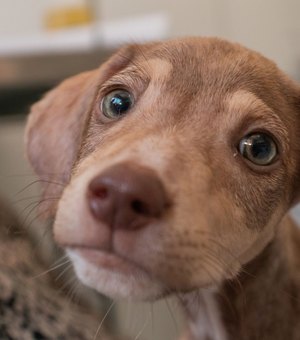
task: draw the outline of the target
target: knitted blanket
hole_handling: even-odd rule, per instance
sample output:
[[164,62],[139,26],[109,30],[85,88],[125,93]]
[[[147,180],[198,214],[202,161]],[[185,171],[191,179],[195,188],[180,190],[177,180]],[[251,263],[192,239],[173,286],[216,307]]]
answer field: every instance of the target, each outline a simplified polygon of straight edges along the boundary
[[74,340],[97,339],[112,339],[106,335],[103,329],[99,332],[96,332],[102,319],[101,314],[97,319],[90,313],[72,302],[64,295],[56,291],[51,283],[49,276],[40,274],[47,270],[37,260],[37,256],[33,251],[30,243],[26,236],[16,226],[18,222],[16,220],[9,210],[0,203],[0,339],[16,339],[20,340],[39,339],[53,339],[57,340],[70,339]]

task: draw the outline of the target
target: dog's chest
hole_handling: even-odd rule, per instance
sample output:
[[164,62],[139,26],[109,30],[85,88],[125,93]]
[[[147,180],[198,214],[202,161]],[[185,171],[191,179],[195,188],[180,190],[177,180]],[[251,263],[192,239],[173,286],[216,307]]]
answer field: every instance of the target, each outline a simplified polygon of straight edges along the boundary
[[184,298],[185,302],[185,307],[190,315],[189,323],[190,333],[193,340],[228,340],[218,307],[216,299],[214,292],[207,290],[201,290],[196,293],[194,293],[189,296]]

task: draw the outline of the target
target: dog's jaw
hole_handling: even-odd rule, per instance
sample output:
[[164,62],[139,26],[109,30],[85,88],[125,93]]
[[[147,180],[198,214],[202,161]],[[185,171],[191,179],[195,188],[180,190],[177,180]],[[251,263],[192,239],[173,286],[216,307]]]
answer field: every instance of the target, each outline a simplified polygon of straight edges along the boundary
[[[106,254],[102,252],[90,250],[86,251],[77,250],[69,248],[66,252],[72,261],[75,271],[79,279],[85,284],[95,289],[112,298],[116,298],[121,299],[130,297],[139,300],[155,300],[165,294],[163,286],[157,281],[152,278],[147,272],[135,265],[115,255]],[[102,263],[102,267],[95,263],[95,258],[97,260]],[[98,252],[98,254],[94,253],[89,256],[88,252]]]

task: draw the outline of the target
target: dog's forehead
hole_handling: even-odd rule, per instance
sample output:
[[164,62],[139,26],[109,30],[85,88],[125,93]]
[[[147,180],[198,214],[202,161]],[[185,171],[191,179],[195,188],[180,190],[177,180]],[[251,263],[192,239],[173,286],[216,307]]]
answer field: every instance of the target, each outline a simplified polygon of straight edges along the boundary
[[152,92],[157,93],[161,103],[165,102],[166,106],[173,102],[173,107],[180,113],[185,112],[199,112],[200,106],[203,112],[223,112],[228,98],[233,97],[235,93],[242,91],[255,96],[274,112],[280,114],[286,109],[286,98],[283,87],[282,74],[275,63],[256,52],[234,43],[215,38],[188,38],[153,44],[139,45],[135,52],[132,66],[137,65],[146,71],[152,84]]
[[[260,96],[267,92],[272,92],[274,96],[278,90],[276,86],[278,81],[278,69],[274,63],[258,53],[237,44],[232,43],[215,38],[188,38],[150,45],[152,46],[144,45],[136,51],[136,58],[143,66],[150,69],[150,77],[160,77],[166,84],[167,91],[176,91],[177,93],[194,94],[202,94],[207,97],[208,93],[211,98],[241,89],[254,93]],[[148,61],[152,61],[150,68]]]

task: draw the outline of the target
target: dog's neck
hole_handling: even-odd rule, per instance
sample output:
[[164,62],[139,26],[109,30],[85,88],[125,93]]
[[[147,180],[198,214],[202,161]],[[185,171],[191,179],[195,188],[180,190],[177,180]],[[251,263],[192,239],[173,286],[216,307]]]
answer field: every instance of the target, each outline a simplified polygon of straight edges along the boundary
[[225,282],[217,291],[204,290],[186,295],[183,303],[188,317],[189,333],[184,339],[193,340],[230,340],[271,339],[275,340],[300,338],[300,327],[298,317],[300,313],[300,232],[289,219],[285,218],[279,227],[278,235],[264,250],[260,255],[244,267],[243,273],[235,280]]

